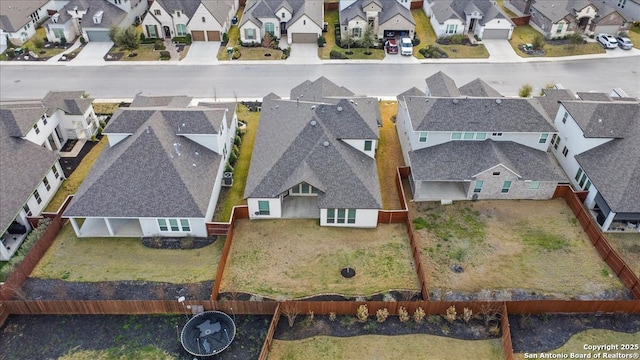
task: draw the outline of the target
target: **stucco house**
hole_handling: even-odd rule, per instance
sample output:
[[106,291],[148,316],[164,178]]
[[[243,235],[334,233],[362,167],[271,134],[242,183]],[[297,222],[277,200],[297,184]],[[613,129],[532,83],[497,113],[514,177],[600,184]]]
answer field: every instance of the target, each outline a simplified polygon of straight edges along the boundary
[[8,45],[7,40],[15,45],[20,45],[36,34],[36,25],[61,8],[66,2],[66,0],[3,0],[0,4],[0,49],[4,49]]
[[47,34],[49,41],[59,41],[63,39],[70,41],[81,35],[87,41],[110,42],[109,32],[112,27],[129,27],[147,10],[147,1],[141,0],[70,0],[55,14],[45,23]]
[[603,231],[618,230],[640,230],[640,186],[638,182],[640,178],[640,148],[637,141],[640,136],[640,104],[637,99],[613,99],[606,94],[577,93],[580,99],[561,100],[554,122],[559,134],[551,138],[552,152],[567,175],[572,185],[578,190],[588,191],[585,204],[592,212]]
[[53,197],[63,181],[64,174],[59,162],[59,155],[42,144],[48,144],[48,134],[55,131],[54,121],[48,121],[47,108],[40,103],[30,102],[2,102],[0,106],[0,156],[1,160],[0,173],[0,219],[0,261],[7,261],[13,256],[32,228],[27,218],[39,216]]
[[408,93],[420,93],[417,88],[400,96],[396,124],[405,162],[411,169],[409,179],[414,201],[439,201],[446,202],[458,200],[487,199],[551,199],[558,182],[566,182],[561,170],[547,151],[551,137],[558,132],[535,99],[460,96],[455,97],[412,96]]
[[378,124],[373,116],[363,117],[357,109],[360,105],[347,99],[331,103],[303,98],[282,99],[276,95],[270,94],[264,98],[244,196],[248,201],[250,219],[297,218],[319,218],[321,226],[358,227],[377,227],[378,210],[382,208],[382,203],[375,157],[378,140]]
[[352,38],[356,40],[362,37],[367,27],[371,29],[376,39],[385,39],[405,37],[414,38],[415,22],[410,10],[411,2],[404,0],[341,0],[339,13],[342,39],[349,33]]
[[241,43],[261,42],[267,32],[284,43],[316,43],[318,37],[322,35],[324,20],[324,6],[322,1],[288,0],[247,0],[239,25]]
[[207,237],[206,223],[212,219],[222,183],[224,168],[231,150],[237,125],[234,103],[216,103],[174,107],[182,101],[174,102],[168,98],[161,99],[145,98],[136,101],[143,106],[118,109],[103,132],[109,140],[109,146],[103,151],[66,210],[63,217],[69,218],[77,237],[139,237],[143,236],[180,237],[188,236]]
[[145,35],[150,38],[164,38],[181,37],[190,34],[193,41],[220,41],[223,33],[227,32],[238,9],[238,0],[186,0],[182,1],[170,0],[156,0],[151,5],[142,22]]
[[560,38],[574,33],[578,31],[586,35],[592,35],[600,33],[606,33],[615,35],[619,32],[629,30],[633,18],[625,14],[620,6],[612,6],[607,1],[584,0],[510,0],[504,5],[525,15],[531,15],[530,25],[543,34],[548,38]]
[[457,34],[468,34],[475,36],[479,39],[511,39],[515,25],[505,13],[491,0],[425,0],[422,8],[430,19],[431,24],[437,37],[445,37]]

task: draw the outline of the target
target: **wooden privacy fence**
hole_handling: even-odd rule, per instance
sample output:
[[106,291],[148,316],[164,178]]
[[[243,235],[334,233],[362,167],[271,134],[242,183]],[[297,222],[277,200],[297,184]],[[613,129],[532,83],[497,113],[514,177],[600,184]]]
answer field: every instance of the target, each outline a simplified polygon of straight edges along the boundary
[[225,243],[219,262],[214,283],[213,286],[211,299],[215,300],[218,296],[221,282],[226,263],[230,250],[233,237],[233,234],[236,221],[240,219],[249,219],[248,206],[234,206],[230,220],[227,225],[227,229]]
[[510,18],[513,23],[517,26],[519,26],[528,25],[531,17],[532,16],[528,15],[526,16],[518,17],[514,17]]
[[625,285],[636,299],[640,299],[640,280],[637,275],[631,269],[610,244],[598,225],[585,207],[583,203],[586,196],[585,192],[576,193],[567,185],[559,185],[556,190],[554,197],[559,197],[563,198],[571,209],[592,243],[602,258]]
[[258,360],[267,360],[275,332],[280,319],[281,313],[280,304],[276,308],[274,313],[264,341],[263,346],[259,355]]
[[408,218],[408,209],[404,192],[404,188],[402,182],[403,178],[400,171],[401,167],[396,170],[396,180],[395,182],[397,191],[401,206],[401,209],[397,210],[379,210],[378,215],[378,224],[401,223],[405,223]]
[[501,311],[501,323],[502,343],[506,360],[513,360],[514,358],[513,348],[510,330],[510,325],[508,317],[508,310],[506,304],[503,304]]

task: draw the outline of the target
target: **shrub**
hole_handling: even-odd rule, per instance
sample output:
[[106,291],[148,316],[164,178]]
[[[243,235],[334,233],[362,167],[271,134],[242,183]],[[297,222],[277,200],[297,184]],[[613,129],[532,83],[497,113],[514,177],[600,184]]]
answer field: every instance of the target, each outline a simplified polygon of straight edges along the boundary
[[332,322],[336,320],[336,313],[334,312],[330,312],[329,315],[329,320]]
[[223,44],[227,44],[229,40],[229,37],[227,33],[225,33],[227,32],[223,33],[222,38],[222,42]]
[[65,37],[63,36],[60,40],[60,46],[66,46],[67,41]]
[[231,152],[229,156],[229,163],[232,165],[236,163],[238,156],[233,152]]
[[458,44],[456,45],[462,44],[468,39],[466,35],[462,34],[456,34],[449,37],[451,44]]
[[154,50],[166,50],[166,46],[164,44],[161,40],[158,40],[154,42]]
[[139,37],[139,41],[142,43],[144,43],[146,41],[146,37],[144,33],[140,33]]
[[520,88],[518,93],[520,97],[525,98],[527,98],[531,96],[532,90],[533,90],[531,85],[527,84],[525,84]]
[[356,317],[358,321],[363,323],[367,321],[369,315],[368,308],[366,304],[363,304],[359,306],[357,310]]
[[10,50],[6,51],[6,54],[9,59],[12,59],[16,57],[15,53],[12,49],[8,49]]
[[409,314],[406,308],[402,306],[400,306],[398,310],[398,312],[399,320],[403,323],[409,322],[410,318]]
[[232,59],[239,59],[241,57],[241,53],[238,47],[235,47],[233,52]]
[[544,38],[541,34],[536,34],[533,39],[532,41],[532,45],[534,48],[535,49],[542,49],[545,45],[546,44]]
[[233,166],[229,163],[228,162],[225,166],[225,172],[233,172],[234,170]]
[[342,53],[336,50],[331,50],[330,55],[330,59],[348,59],[348,57]]
[[414,321],[419,324],[422,324],[426,315],[424,311],[421,307],[418,307],[415,311],[413,317]]
[[324,47],[326,43],[326,38],[322,35],[318,37],[317,40],[318,47]]
[[160,51],[160,59],[163,60],[169,60],[171,57],[171,55],[169,51],[163,50],[164,51]]
[[236,135],[234,139],[234,144],[235,146],[239,146],[240,145],[242,141],[240,136]]
[[99,120],[99,126],[103,128],[106,126],[106,122],[103,120]]
[[376,311],[376,318],[378,323],[382,323],[386,321],[389,315],[389,313],[387,308],[383,308]]
[[421,41],[420,40],[418,36],[416,35],[415,34],[413,40],[412,38],[412,43],[414,47],[419,45]]
[[44,45],[44,40],[42,39],[37,38],[33,40],[33,43],[36,49],[41,49]]
[[473,315],[473,311],[470,309],[465,307],[463,310],[463,315],[462,317],[465,322],[468,323],[471,319]]
[[17,268],[18,264],[22,261],[29,251],[41,237],[47,229],[50,223],[51,223],[51,219],[46,218],[40,220],[37,225],[27,236],[21,245],[12,258],[0,270],[0,280],[5,281],[13,271]]
[[288,320],[289,327],[292,328],[298,315],[298,313],[295,307],[296,306],[288,305],[284,305],[281,310],[282,314],[286,316]]
[[451,323],[455,322],[457,314],[456,309],[454,305],[453,305],[448,308],[447,308],[446,312],[445,319]]
[[392,293],[385,293],[383,296],[383,301],[386,302],[395,302],[396,300]]
[[377,323],[375,322],[370,322],[366,324],[365,324],[364,328],[367,332],[372,333],[373,333],[376,331],[377,327]]
[[180,243],[181,249],[193,249],[194,245],[194,241],[193,237],[189,236],[185,236],[187,237],[182,238]]

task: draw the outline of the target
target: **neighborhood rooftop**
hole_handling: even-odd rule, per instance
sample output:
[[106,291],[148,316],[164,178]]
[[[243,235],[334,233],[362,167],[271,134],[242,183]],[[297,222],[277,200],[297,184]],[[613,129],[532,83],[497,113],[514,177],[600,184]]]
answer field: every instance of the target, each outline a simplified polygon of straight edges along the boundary
[[600,138],[616,138],[635,137],[633,132],[638,126],[638,122],[640,118],[640,111],[637,103],[625,102],[614,102],[608,101],[604,102],[577,100],[573,101],[563,100],[561,102],[583,131],[585,137]]
[[378,22],[382,24],[386,22],[395,16],[399,15],[403,17],[412,24],[416,25],[410,10],[401,4],[396,0],[358,0],[342,10],[340,16],[343,25],[347,25],[349,21],[359,17],[363,19],[367,19],[367,15],[363,9],[364,7],[373,2],[382,8]]
[[33,13],[50,1],[51,0],[3,0],[0,3],[0,29],[11,32],[15,32],[32,20],[29,16]]

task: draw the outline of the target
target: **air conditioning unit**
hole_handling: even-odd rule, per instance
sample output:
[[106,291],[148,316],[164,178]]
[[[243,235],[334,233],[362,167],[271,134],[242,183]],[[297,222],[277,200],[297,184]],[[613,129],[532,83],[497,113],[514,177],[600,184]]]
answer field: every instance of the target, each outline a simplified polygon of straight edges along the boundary
[[222,182],[222,186],[229,187],[233,185],[233,176],[232,172],[224,172]]

